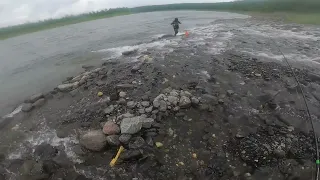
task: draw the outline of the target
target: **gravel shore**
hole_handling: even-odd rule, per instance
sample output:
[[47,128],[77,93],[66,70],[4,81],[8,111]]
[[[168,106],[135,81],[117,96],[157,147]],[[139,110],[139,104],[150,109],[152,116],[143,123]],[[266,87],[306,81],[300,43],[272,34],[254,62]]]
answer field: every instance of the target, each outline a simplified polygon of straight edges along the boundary
[[[181,46],[160,57],[158,51],[150,49],[140,52],[125,53],[123,57],[139,55],[138,62],[124,62],[115,59],[105,62],[99,67],[84,67],[85,71],[77,76],[69,78],[51,92],[36,94],[27,99],[20,107],[22,111],[11,117],[6,117],[1,120],[0,163],[0,179],[33,180],[47,179],[52,180],[117,179],[139,180],[152,179],[176,179],[180,180],[193,179],[292,179],[311,179],[315,173],[315,144],[301,94],[289,67],[281,61],[266,61],[250,55],[230,49],[214,55],[207,53],[207,44],[193,46]],[[313,119],[318,127],[320,99],[320,77],[309,68],[295,64],[294,69],[305,93]],[[114,167],[110,167],[109,163],[115,156],[121,145],[124,149]]]

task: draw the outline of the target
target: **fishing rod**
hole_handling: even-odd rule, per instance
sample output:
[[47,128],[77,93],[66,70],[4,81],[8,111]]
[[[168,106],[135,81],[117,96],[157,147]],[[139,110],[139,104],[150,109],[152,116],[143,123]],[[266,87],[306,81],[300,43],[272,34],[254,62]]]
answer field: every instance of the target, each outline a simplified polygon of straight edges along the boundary
[[301,85],[291,65],[288,60],[285,56],[283,52],[282,52],[280,48],[277,44],[272,38],[271,36],[267,34],[268,35],[270,39],[274,44],[277,48],[283,57],[283,58],[288,66],[289,66],[290,70],[292,73],[294,77],[296,82],[297,82],[299,89],[301,92],[302,96],[304,100],[304,103],[306,107],[308,118],[312,127],[313,134],[316,148],[316,175],[315,180],[319,180],[319,166],[320,162],[319,157],[319,152],[318,139],[315,131],[314,124],[313,120],[312,119],[308,104],[306,98],[305,94]]

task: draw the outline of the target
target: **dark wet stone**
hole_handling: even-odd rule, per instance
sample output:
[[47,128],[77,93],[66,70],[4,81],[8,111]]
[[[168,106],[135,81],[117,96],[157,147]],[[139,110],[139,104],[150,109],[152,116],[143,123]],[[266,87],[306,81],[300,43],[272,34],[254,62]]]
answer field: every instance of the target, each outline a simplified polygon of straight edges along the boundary
[[138,50],[132,50],[128,51],[122,52],[122,55],[127,56],[135,54],[137,51]]
[[94,68],[94,66],[92,65],[82,65],[82,68],[86,70],[89,70]]
[[206,104],[201,104],[199,108],[201,111],[207,111],[209,108],[210,107]]
[[77,180],[91,180],[91,179],[86,177],[83,175],[79,175],[74,179]]
[[148,132],[144,135],[154,137],[158,135],[158,133],[156,132]]
[[69,94],[73,97],[77,96],[80,92],[79,89],[75,89],[69,92]]
[[234,91],[232,90],[227,90],[227,94],[228,96],[232,96],[234,93]]
[[120,97],[118,92],[117,94],[116,90],[115,92],[111,93],[110,98],[111,101],[115,101],[119,100]]
[[199,82],[194,82],[196,81],[193,82],[189,82],[187,86],[189,90],[190,89],[195,89],[197,87],[198,83]]
[[285,151],[281,149],[276,149],[272,152],[279,158],[284,158],[286,155]]
[[116,85],[116,88],[119,89],[129,89],[134,88],[134,85],[130,84],[120,84]]
[[77,145],[73,147],[72,150],[74,153],[80,156],[82,156],[86,154],[85,152],[80,145]]
[[57,149],[49,144],[45,143],[43,143],[41,144],[35,148],[35,150],[34,155],[41,159],[42,160],[46,160],[51,159],[57,155],[58,151]]
[[268,129],[268,133],[271,137],[272,136],[275,134],[273,128],[269,126]]
[[69,131],[71,130],[65,129],[59,129],[57,130],[56,131],[57,137],[59,138],[63,138],[68,137]]
[[133,66],[131,70],[131,72],[135,73],[136,72],[139,70],[140,70],[141,66],[145,63],[142,62],[139,62],[139,63]]
[[312,73],[308,73],[308,78],[313,82],[319,81],[320,83],[320,75]]
[[153,124],[152,122],[152,127],[156,128],[160,128],[164,126],[159,123],[155,122]]
[[[4,161],[5,159],[5,155],[1,153],[0,154],[0,163]],[[1,174],[1,170],[0,172]],[[0,165],[0,167],[1,167],[1,166]]]
[[140,98],[144,101],[149,101],[150,99],[148,95],[144,95]]
[[36,107],[40,107],[44,105],[45,104],[45,100],[46,99],[42,98],[38,100],[32,104],[32,106],[38,108]]
[[45,97],[44,96],[43,93],[37,93],[39,94],[35,94],[30,97],[28,97],[30,98],[25,101],[27,103],[33,103],[40,99],[41,98]]
[[218,102],[220,104],[224,104],[224,100],[223,99],[219,99]]
[[124,144],[128,144],[132,136],[131,134],[123,134],[119,137],[119,141]]
[[138,149],[144,146],[145,144],[145,140],[141,137],[136,137],[136,138],[130,141],[129,146],[130,149]]
[[120,98],[118,102],[119,105],[126,105],[127,102],[126,101],[124,98]]
[[146,144],[148,144],[149,146],[153,146],[154,144],[153,138],[149,136],[148,137],[147,136],[145,140]]
[[52,174],[56,172],[60,167],[58,164],[51,160],[45,160],[43,163],[43,168],[44,172],[48,174]]
[[33,107],[31,103],[25,103],[22,105],[22,109],[20,109],[24,112],[28,112],[31,111]]
[[126,151],[122,154],[121,154],[120,158],[124,160],[133,160],[141,158],[143,154],[143,151],[141,150],[128,150]]
[[120,135],[109,135],[111,136],[107,136],[107,141],[109,145],[114,146],[119,146],[120,145],[119,136]]
[[180,112],[176,113],[177,118],[178,117],[182,117],[185,116],[185,113],[181,112]]

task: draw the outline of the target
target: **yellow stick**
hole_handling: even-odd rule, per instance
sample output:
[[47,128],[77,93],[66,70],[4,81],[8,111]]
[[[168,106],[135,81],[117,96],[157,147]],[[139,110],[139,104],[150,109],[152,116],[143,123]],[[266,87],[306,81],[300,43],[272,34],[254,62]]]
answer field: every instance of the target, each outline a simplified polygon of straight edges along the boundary
[[121,145],[120,147],[115,157],[115,159],[114,157],[110,163],[110,166],[113,167],[114,167],[121,153],[124,149],[123,145],[122,147]]

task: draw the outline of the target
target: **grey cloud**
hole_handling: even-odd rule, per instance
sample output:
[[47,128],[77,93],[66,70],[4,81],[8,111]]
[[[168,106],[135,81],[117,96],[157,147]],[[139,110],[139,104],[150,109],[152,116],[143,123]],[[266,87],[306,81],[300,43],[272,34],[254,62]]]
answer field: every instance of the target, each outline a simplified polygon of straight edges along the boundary
[[[144,5],[159,4],[179,3],[200,2],[196,0],[157,0],[153,1],[147,0],[1,0],[0,5],[0,27],[18,24],[22,23],[29,22],[37,21],[50,18],[57,18],[72,14],[78,14],[87,12],[100,10],[108,8],[125,7],[132,7]],[[232,1],[230,0],[202,0],[202,2]]]

